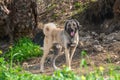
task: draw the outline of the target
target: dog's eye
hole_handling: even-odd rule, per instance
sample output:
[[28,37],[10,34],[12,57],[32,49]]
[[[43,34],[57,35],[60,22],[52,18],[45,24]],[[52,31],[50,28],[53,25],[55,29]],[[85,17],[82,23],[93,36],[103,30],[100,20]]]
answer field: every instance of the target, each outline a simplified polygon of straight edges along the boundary
[[76,26],[74,23],[73,26]]

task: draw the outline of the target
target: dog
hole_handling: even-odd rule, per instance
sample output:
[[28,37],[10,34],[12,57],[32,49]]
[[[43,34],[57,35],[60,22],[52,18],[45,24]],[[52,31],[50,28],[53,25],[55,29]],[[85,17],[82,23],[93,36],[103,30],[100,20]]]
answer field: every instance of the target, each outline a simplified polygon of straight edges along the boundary
[[66,64],[71,70],[71,62],[75,51],[79,41],[79,33],[78,33],[81,26],[77,20],[75,19],[70,19],[69,21],[68,19],[65,23],[64,29],[57,28],[55,24],[53,23],[48,23],[44,25],[43,34],[44,32],[45,38],[44,36],[44,41],[43,52],[44,52],[40,62],[41,66],[40,64],[40,72],[44,72],[44,63],[47,56],[50,51],[50,50],[53,46],[56,42],[57,43],[61,45],[64,49],[65,56],[66,60]]

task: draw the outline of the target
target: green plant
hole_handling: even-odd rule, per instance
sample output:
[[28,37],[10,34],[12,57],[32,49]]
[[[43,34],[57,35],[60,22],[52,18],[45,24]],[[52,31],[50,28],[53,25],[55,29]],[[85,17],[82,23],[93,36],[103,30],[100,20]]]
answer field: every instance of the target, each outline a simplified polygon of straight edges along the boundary
[[[120,67],[119,66],[114,68],[111,68],[109,69],[107,74],[105,74],[105,68],[101,66],[95,69],[95,71],[90,72],[85,75],[81,74],[80,76],[77,75],[67,67],[65,67],[61,70],[59,70],[55,71],[53,75],[51,76],[44,75],[40,74],[33,74],[29,72],[25,71],[19,66],[15,65],[13,67],[13,61],[15,57],[19,55],[19,56],[22,54],[18,53],[14,53],[14,48],[12,52],[11,50],[9,61],[10,59],[10,63],[6,62],[4,59],[5,58],[0,58],[0,80],[118,80],[120,79],[120,75],[118,69],[119,71]],[[87,55],[86,51],[82,51],[81,54],[81,58],[85,60],[84,57],[88,56]],[[87,63],[83,63],[82,66],[85,66],[86,64]],[[11,47],[10,49],[12,49]]]
[[53,75],[51,76],[44,75],[40,74],[33,74],[29,72],[25,71],[19,66],[15,65],[15,66],[10,68],[9,66],[9,62],[8,64],[4,59],[5,58],[0,58],[0,66],[1,64],[0,69],[0,80],[118,80],[120,79],[120,75],[119,72],[114,71],[114,69],[109,69],[109,72],[107,76],[104,75],[104,69],[105,71],[104,67],[100,67],[95,69],[97,70],[87,73],[89,74],[79,76],[77,75],[67,67],[63,68],[63,70],[59,70],[55,71]]
[[75,73],[72,71],[67,67],[66,66],[63,70],[59,70],[55,71],[54,75],[53,76],[53,80],[80,80],[80,76],[79,78],[76,74],[75,76]]
[[83,50],[81,53],[81,60],[80,67],[82,68],[83,67],[87,67],[87,62],[85,58],[87,56],[87,52]]
[[79,12],[83,11],[88,8],[88,2],[86,1],[84,2],[75,2],[74,5],[75,9],[78,10],[79,10]]
[[6,52],[4,56],[7,60],[11,59],[10,60],[21,62],[25,60],[29,59],[33,57],[37,57],[42,55],[43,51],[41,50],[39,45],[34,44],[29,38],[24,37],[24,38],[19,39],[14,45],[9,47],[10,48],[7,53]]
[[56,19],[58,16],[57,12],[56,14],[55,12],[52,16],[53,19]]
[[91,72],[85,76],[86,79],[84,80],[119,80],[120,79],[120,75],[118,71],[117,73],[114,69],[109,69],[107,76],[106,74],[105,76],[104,69],[105,71],[104,67],[100,66],[101,67],[98,67],[95,71]]
[[40,79],[45,80],[53,80],[51,78],[53,77],[42,75],[36,75],[29,72],[25,71],[19,66],[15,65],[14,67],[9,67],[9,63],[8,63],[3,59],[5,58],[0,58],[0,66],[1,64],[0,69],[0,80],[42,80]]
[[76,7],[74,8],[80,8],[83,4],[79,2],[75,2],[74,6]]

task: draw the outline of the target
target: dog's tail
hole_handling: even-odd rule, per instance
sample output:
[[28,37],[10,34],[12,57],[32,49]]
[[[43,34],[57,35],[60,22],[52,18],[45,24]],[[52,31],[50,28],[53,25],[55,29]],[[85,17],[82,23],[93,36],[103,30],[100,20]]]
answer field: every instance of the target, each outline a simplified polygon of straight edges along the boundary
[[45,35],[46,36],[50,36],[53,30],[56,29],[56,25],[53,23],[48,23],[44,25],[44,27],[43,31]]

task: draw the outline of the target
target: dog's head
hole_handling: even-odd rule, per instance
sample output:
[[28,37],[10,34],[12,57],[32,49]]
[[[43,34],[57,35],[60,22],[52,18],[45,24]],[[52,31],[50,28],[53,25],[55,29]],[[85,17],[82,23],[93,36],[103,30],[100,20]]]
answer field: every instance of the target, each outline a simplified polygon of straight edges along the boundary
[[81,26],[77,20],[75,19],[69,19],[71,20],[67,20],[65,24],[65,31],[72,37],[74,37],[76,33],[79,29]]

